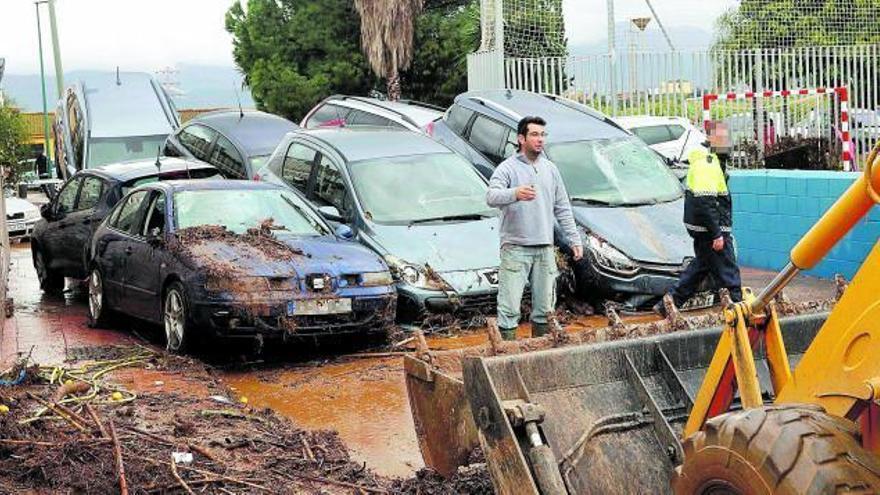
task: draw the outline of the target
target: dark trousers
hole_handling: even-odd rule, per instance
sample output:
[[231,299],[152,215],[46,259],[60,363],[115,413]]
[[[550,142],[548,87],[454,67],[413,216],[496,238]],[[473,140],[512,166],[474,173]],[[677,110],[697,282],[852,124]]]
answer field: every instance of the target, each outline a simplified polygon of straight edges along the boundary
[[693,243],[695,257],[681,275],[678,282],[672,291],[672,295],[676,306],[680,306],[693,296],[700,284],[711,273],[719,287],[728,289],[731,297],[734,302],[742,301],[742,294],[740,272],[736,259],[731,235],[724,233],[724,247],[719,253],[712,249],[713,240],[706,236],[695,237]]

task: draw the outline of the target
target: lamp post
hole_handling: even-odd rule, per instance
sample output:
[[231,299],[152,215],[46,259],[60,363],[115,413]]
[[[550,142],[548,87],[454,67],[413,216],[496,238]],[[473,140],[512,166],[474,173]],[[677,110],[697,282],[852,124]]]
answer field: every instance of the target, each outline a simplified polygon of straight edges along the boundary
[[51,164],[53,160],[49,144],[49,130],[47,100],[42,41],[42,36],[39,6],[48,2],[45,0],[34,2],[35,6],[37,23],[40,70],[42,98],[43,110],[44,144],[44,153],[47,158],[47,169],[52,169]]
[[50,28],[53,46],[54,62],[56,74],[57,94],[60,99],[63,95],[64,84],[63,79],[63,70],[61,60],[60,48],[57,31],[57,24],[55,10],[55,0],[47,0],[49,10],[50,24]]

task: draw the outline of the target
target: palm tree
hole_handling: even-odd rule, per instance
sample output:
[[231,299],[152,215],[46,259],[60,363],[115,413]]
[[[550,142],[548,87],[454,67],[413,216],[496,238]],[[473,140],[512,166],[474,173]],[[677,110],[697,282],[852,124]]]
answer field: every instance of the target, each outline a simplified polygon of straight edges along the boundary
[[379,77],[385,77],[388,99],[394,101],[398,100],[401,94],[399,72],[408,68],[412,60],[413,52],[413,42],[416,18],[421,12],[424,0],[353,0],[361,19],[361,45],[373,71]]

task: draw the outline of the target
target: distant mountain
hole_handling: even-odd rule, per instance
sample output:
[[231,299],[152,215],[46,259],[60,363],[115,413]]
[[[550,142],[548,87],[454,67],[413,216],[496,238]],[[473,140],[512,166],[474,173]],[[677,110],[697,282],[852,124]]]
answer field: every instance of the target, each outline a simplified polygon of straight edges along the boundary
[[[255,104],[249,90],[242,87],[243,76],[235,68],[229,67],[191,65],[179,65],[171,73],[153,73],[161,83],[172,83],[170,93],[179,109],[202,108],[237,107],[236,89],[238,91],[242,107],[253,108]],[[26,112],[42,112],[42,101],[39,75],[19,75],[6,73],[0,85],[7,98],[11,99]],[[65,74],[65,83],[82,79],[86,80],[97,77],[115,77],[115,71],[72,71]],[[54,110],[57,96],[54,74],[49,74],[46,79],[47,99],[49,110]]]
[[[637,51],[662,52],[669,51],[669,46],[662,32],[656,23],[650,23],[643,33],[637,33],[629,22],[618,22],[615,26],[616,51],[625,52],[630,50],[631,45],[635,46]],[[713,40],[713,34],[709,31],[698,27],[686,26],[668,26],[667,30],[674,46],[677,51],[707,50],[711,45]],[[569,45],[569,55],[584,55],[603,54],[607,53],[607,42],[603,40],[600,42]]]

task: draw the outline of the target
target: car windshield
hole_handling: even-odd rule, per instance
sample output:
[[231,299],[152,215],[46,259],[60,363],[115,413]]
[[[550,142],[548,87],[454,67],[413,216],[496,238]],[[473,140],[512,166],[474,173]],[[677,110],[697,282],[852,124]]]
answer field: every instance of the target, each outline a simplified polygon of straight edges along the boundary
[[496,216],[495,210],[488,208],[485,201],[487,186],[472,166],[458,155],[451,153],[400,156],[365,160],[351,163],[350,168],[354,185],[362,206],[369,218],[378,223],[405,223],[435,220],[453,220],[464,217]]
[[683,193],[680,183],[659,156],[634,136],[625,138],[605,139],[548,144],[546,148],[547,155],[557,166],[562,176],[568,193],[574,201],[582,201],[616,205],[627,205],[650,204],[678,199]]
[[234,233],[243,234],[250,228],[256,228],[268,219],[272,219],[272,230],[277,233],[310,236],[325,235],[329,232],[305,203],[291,192],[272,189],[219,189],[215,190],[202,190],[182,191],[174,193],[174,212],[177,229],[201,226],[223,226]]
[[167,135],[156,135],[152,136],[129,137],[111,138],[94,138],[90,140],[89,145],[88,167],[91,168],[103,165],[130,160],[156,157],[160,148],[164,146]]

